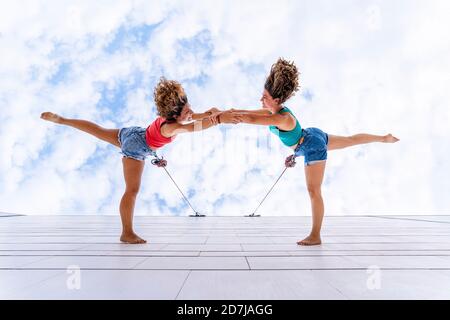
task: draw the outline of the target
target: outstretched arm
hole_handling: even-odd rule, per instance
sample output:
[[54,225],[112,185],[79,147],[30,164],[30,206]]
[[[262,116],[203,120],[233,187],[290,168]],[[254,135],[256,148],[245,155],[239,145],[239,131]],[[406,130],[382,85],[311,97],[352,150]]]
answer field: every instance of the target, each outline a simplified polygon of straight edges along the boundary
[[271,113],[269,110],[265,109],[245,110],[247,109],[235,109],[233,108],[229,110],[232,112],[236,112],[244,114],[255,114],[270,115]]
[[205,118],[205,119],[194,121],[186,124],[174,123],[168,124],[164,126],[161,128],[161,132],[164,136],[171,137],[179,134],[205,130],[215,125],[209,118]]
[[178,134],[205,130],[219,123],[224,123],[236,124],[242,122],[240,114],[236,113],[224,112],[217,115],[216,117],[220,116],[221,121],[218,123],[217,118],[212,117],[208,117],[204,119],[195,121],[187,124],[173,123],[167,124],[161,127],[161,132],[164,136],[169,137],[174,136]]
[[212,107],[214,108],[211,108],[205,112],[201,113],[196,113],[192,114],[191,119],[192,120],[202,120],[208,117],[214,116],[215,115],[221,112],[219,109]]
[[240,118],[243,123],[258,125],[272,125],[276,126],[282,130],[291,130],[295,127],[296,123],[294,118],[290,114],[286,113],[282,114],[273,114],[269,112],[269,114],[244,113],[240,113]]

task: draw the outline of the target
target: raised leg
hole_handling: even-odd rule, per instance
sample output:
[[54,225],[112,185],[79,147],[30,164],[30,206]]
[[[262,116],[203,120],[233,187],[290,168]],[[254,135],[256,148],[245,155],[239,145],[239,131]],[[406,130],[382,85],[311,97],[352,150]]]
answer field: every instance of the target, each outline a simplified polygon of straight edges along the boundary
[[120,148],[120,145],[118,139],[118,135],[119,129],[107,129],[100,126],[92,122],[84,120],[72,119],[68,119],[53,113],[49,112],[45,112],[40,115],[42,119],[60,124],[67,125],[75,128],[90,134],[102,140],[110,143]]
[[120,212],[123,230],[120,239],[122,242],[136,244],[145,243],[147,242],[135,234],[133,228],[133,218],[136,199],[140,188],[141,179],[145,163],[146,162],[123,157],[122,161],[125,181],[126,185],[126,189],[122,197],[120,204]]
[[309,166],[305,166],[305,175],[307,187],[309,194],[311,202],[312,214],[312,228],[311,232],[309,236],[302,240],[297,242],[297,244],[306,246],[319,245],[321,244],[321,238],[320,234],[324,213],[324,204],[323,199],[321,193],[321,187],[325,171],[326,161],[321,161]]
[[328,151],[345,148],[357,145],[370,143],[375,142],[394,143],[400,140],[391,134],[384,135],[386,136],[368,134],[364,133],[359,133],[361,134],[357,134],[350,136],[341,136],[328,134],[328,145],[327,147]]

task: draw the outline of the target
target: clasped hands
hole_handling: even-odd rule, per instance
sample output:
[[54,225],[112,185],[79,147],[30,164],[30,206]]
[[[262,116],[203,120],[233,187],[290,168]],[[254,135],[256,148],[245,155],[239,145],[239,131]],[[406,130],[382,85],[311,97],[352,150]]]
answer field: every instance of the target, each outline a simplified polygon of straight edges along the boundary
[[244,121],[243,116],[244,115],[240,113],[233,109],[222,111],[217,108],[214,107],[210,109],[205,112],[210,114],[208,118],[209,118],[213,125],[222,124],[220,123],[235,124],[240,123]]

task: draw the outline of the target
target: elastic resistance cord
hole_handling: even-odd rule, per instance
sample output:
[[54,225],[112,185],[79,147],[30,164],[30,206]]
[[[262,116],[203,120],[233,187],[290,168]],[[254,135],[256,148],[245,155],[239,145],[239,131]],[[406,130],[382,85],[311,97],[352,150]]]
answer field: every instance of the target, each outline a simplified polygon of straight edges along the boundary
[[188,205],[193,211],[197,216],[198,214],[198,213],[193,207],[174,179],[171,175],[166,168],[167,162],[165,162],[165,165],[161,165],[159,164],[163,161],[165,161],[162,157],[161,159],[157,157],[156,158],[151,160],[151,162],[152,164],[163,168],[167,174],[181,194],[183,198]]

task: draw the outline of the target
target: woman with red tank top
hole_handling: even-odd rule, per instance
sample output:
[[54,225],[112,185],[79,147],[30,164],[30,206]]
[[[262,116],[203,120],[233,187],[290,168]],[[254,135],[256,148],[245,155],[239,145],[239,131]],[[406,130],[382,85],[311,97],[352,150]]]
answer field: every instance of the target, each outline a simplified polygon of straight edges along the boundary
[[[178,134],[204,130],[217,124],[217,117],[220,113],[220,123],[240,123],[240,116],[229,112],[220,112],[217,108],[212,108],[205,112],[196,114],[192,110],[181,84],[175,81],[161,78],[154,91],[154,98],[159,116],[146,128],[136,126],[117,129],[107,129],[89,121],[76,119],[69,119],[48,111],[41,114],[42,119],[56,123],[70,126],[90,134],[121,149],[124,175],[126,187],[120,203],[120,212],[122,224],[122,233],[120,238],[122,242],[135,244],[147,242],[133,232],[133,217],[136,198],[139,192],[146,156],[156,156],[156,150],[173,141]],[[213,121],[212,116],[217,116]]]

